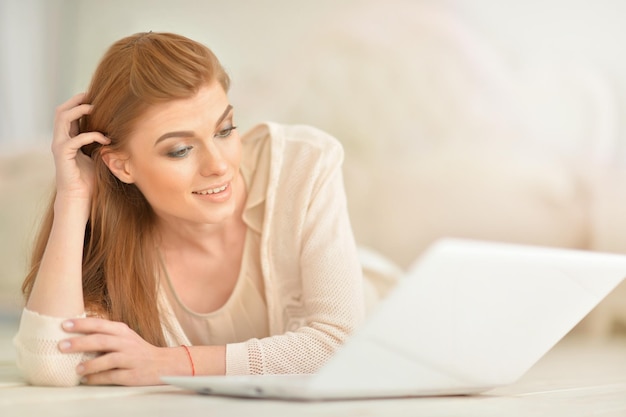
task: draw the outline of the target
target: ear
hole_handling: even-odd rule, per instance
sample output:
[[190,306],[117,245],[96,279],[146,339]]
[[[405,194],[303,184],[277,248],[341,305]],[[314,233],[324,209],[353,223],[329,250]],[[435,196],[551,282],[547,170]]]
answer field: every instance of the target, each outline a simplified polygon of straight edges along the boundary
[[130,164],[128,156],[121,153],[110,151],[104,151],[101,155],[103,161],[107,166],[113,175],[117,177],[121,181],[128,184],[134,183],[134,179],[130,171]]

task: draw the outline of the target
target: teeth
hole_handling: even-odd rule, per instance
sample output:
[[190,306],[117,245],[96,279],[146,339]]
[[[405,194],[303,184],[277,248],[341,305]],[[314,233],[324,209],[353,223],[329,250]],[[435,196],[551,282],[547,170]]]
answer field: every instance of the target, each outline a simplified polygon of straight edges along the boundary
[[227,187],[227,185],[224,185],[224,186],[217,188],[207,190],[196,192],[194,193],[197,194],[204,195],[208,195],[221,192],[225,190]]

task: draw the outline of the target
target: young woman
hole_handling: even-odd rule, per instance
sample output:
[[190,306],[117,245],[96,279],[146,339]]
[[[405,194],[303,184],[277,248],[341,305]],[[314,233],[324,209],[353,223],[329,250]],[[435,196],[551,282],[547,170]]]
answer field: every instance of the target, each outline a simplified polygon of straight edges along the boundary
[[337,140],[311,127],[262,124],[240,137],[228,97],[229,78],[214,55],[207,47],[179,35],[152,32],[133,35],[114,43],[100,62],[87,93],[73,97],[57,109],[52,146],[56,169],[56,191],[36,242],[31,269],[22,287],[27,301],[15,341],[18,365],[29,383],[44,385],[107,384],[134,385],[159,384],[161,375],[310,373],[316,371],[360,324],[364,314],[362,273],[346,207],[341,170],[343,151]]

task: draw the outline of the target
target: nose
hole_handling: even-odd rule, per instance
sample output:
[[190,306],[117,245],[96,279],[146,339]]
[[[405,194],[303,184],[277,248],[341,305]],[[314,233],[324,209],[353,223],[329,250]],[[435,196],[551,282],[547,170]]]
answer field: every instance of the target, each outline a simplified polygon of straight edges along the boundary
[[228,166],[226,160],[218,148],[212,144],[210,144],[203,149],[201,153],[199,170],[201,175],[206,177],[215,176],[221,176],[226,173]]

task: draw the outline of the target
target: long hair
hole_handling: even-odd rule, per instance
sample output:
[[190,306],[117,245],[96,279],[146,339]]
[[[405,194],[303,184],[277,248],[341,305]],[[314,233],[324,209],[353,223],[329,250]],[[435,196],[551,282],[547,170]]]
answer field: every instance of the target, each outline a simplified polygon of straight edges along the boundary
[[[147,341],[158,346],[165,345],[157,304],[158,278],[161,272],[154,232],[155,216],[148,202],[134,184],[127,184],[117,179],[102,160],[100,144],[93,144],[83,148],[83,152],[92,157],[95,167],[95,182],[90,215],[85,232],[82,266],[82,283],[85,306],[88,311],[128,325]],[[150,106],[171,100],[191,97],[207,84],[216,81],[228,92],[230,80],[214,54],[205,46],[180,35],[150,32],[136,34],[117,41],[108,50],[97,67],[88,90],[86,101],[94,106],[91,114],[80,119],[80,132],[100,131],[112,141],[107,148],[114,152],[124,150],[134,125]],[[38,232],[32,254],[30,270],[22,286],[25,297],[29,297],[44,253],[54,218],[53,207],[54,195]]]

